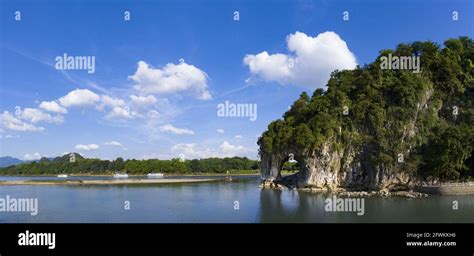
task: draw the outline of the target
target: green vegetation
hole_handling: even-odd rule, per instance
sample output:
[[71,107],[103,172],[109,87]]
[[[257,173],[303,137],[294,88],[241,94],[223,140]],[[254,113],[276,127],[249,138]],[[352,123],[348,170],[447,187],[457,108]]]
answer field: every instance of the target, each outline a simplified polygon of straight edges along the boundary
[[294,172],[298,171],[300,167],[298,163],[295,163],[285,162],[282,167],[282,171],[285,172],[291,173]]
[[[351,70],[333,72],[325,90],[319,89],[315,90],[311,97],[306,93],[302,93],[283,117],[270,123],[267,129],[259,139],[260,155],[282,152],[293,152],[303,157],[312,153],[325,144],[340,152],[347,152],[350,148],[357,152],[355,156],[367,173],[380,168],[385,170],[407,172],[426,178],[438,178],[443,180],[467,179],[474,176],[474,45],[473,40],[467,37],[446,40],[444,49],[432,42],[416,42],[409,44],[401,44],[394,50],[383,50],[373,63]],[[422,73],[415,73],[409,70],[381,70],[380,65],[380,57],[390,54],[397,56],[405,56],[420,55]],[[398,157],[401,152],[404,157],[404,163],[398,163]]]
[[84,158],[80,154],[75,154],[75,162],[69,162],[69,155],[65,155],[51,160],[44,158],[36,162],[27,163],[6,167],[0,169],[0,174],[7,175],[34,175],[57,174],[108,174],[116,172],[125,172],[129,174],[136,175],[158,172],[172,174],[194,174],[209,173],[224,174],[228,171],[233,174],[238,173],[252,173],[248,170],[256,170],[259,166],[259,162],[255,160],[251,160],[245,157],[219,158],[198,159],[181,161],[179,159],[165,160],[152,159],[148,160],[125,160],[119,157],[113,161]]

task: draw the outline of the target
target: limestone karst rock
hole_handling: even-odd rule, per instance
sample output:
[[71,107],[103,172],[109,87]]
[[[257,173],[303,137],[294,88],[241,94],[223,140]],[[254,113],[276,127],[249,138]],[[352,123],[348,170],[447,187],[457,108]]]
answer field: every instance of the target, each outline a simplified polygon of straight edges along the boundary
[[[281,119],[273,121],[258,140],[261,163],[261,178],[263,184],[284,184],[290,187],[324,189],[349,188],[363,190],[407,190],[423,181],[437,179],[446,180],[461,179],[474,176],[474,64],[474,44],[471,38],[448,39],[443,49],[431,42],[419,42],[399,45],[396,50],[383,50],[375,61],[361,68],[333,72],[327,84],[327,90],[317,89],[311,97],[303,92]],[[403,56],[421,55],[421,72],[417,73],[409,70],[385,70],[380,68],[380,58],[388,54]],[[289,176],[281,176],[281,169],[291,153],[298,164],[299,172]]]

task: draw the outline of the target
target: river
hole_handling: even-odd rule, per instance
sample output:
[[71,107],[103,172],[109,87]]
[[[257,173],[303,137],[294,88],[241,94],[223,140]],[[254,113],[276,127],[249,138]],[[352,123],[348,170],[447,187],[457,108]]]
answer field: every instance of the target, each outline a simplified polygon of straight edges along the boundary
[[[327,194],[285,190],[260,189],[255,175],[235,178],[232,182],[219,181],[188,184],[130,185],[83,185],[79,186],[63,185],[37,186],[24,185],[18,186],[0,186],[0,198],[38,198],[38,214],[34,216],[27,212],[0,211],[0,223],[256,223],[279,222],[302,223],[407,223],[461,223],[474,222],[474,196],[431,196],[426,198],[414,199],[375,196],[364,199],[364,215],[359,215],[355,212],[326,212],[325,200],[334,196]],[[0,176],[0,180],[35,179],[53,179],[50,177],[4,177]],[[453,209],[453,201],[457,201],[458,210]],[[105,177],[87,177],[91,179],[102,179]]]

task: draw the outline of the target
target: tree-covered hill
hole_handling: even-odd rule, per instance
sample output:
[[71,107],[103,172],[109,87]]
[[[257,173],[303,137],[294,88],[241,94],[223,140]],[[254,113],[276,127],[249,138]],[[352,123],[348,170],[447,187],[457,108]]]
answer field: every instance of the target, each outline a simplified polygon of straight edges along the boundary
[[[262,175],[269,180],[280,179],[279,171],[288,158],[288,153],[293,153],[300,166],[300,173],[298,179],[299,186],[346,186],[354,184],[371,187],[387,186],[393,180],[412,182],[414,178],[451,180],[462,179],[474,176],[474,45],[473,40],[467,37],[446,40],[443,48],[432,42],[416,42],[409,44],[401,44],[394,50],[382,50],[374,62],[353,70],[337,71],[333,72],[327,84],[327,90],[316,89],[311,96],[303,92],[282,118],[271,122],[258,141],[262,163]],[[381,68],[382,58],[389,55],[398,56],[420,56],[421,72],[417,73],[407,70],[390,70]]]

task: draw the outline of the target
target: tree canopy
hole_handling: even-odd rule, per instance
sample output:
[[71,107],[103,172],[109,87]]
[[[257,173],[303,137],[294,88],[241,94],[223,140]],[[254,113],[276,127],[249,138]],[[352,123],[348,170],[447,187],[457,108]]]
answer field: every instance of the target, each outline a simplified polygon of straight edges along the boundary
[[7,167],[0,169],[0,173],[11,175],[32,175],[55,174],[108,174],[116,172],[125,172],[129,174],[136,175],[158,172],[172,174],[225,173],[228,171],[244,171],[257,170],[259,166],[259,161],[249,159],[245,157],[217,158],[198,159],[181,161],[180,159],[162,160],[157,159],[139,160],[132,159],[126,160],[120,157],[112,161],[89,158],[83,158],[80,154],[75,154],[75,161],[71,163],[69,154],[55,158],[52,160],[46,159]]

